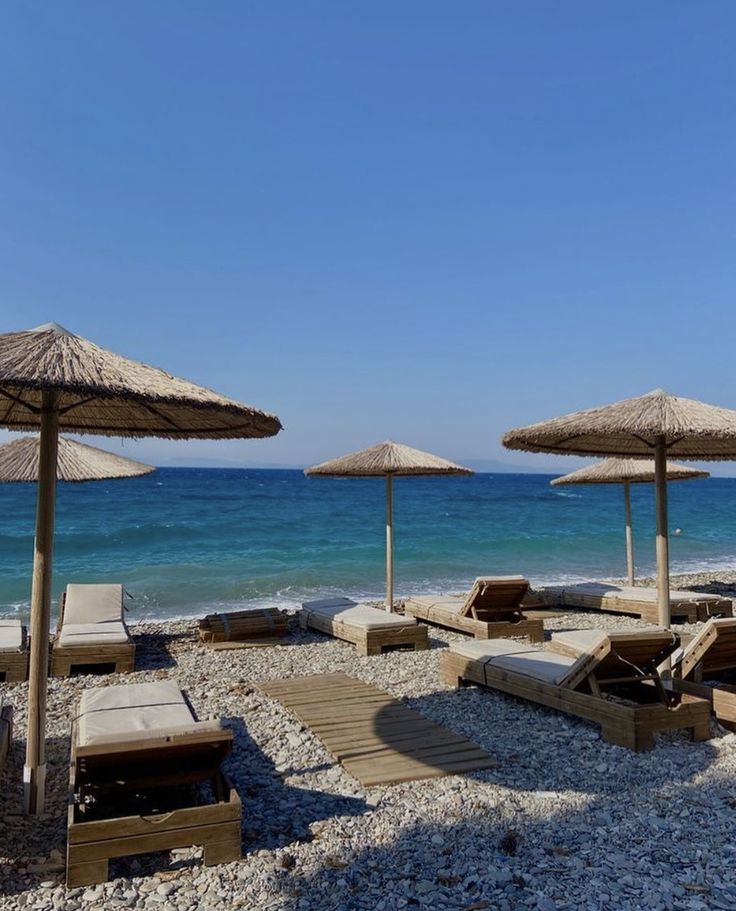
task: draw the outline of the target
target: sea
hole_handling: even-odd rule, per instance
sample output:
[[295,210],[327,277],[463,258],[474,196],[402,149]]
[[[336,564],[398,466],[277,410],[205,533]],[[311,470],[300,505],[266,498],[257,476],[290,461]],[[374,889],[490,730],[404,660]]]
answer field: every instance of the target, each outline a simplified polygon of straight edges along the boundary
[[[68,582],[122,582],[131,596],[129,620],[194,617],[206,611],[268,606],[295,607],[305,600],[342,594],[358,599],[378,599],[385,594],[385,484],[382,478],[306,478],[300,470],[164,468],[142,478],[58,485],[53,582],[54,611],[59,594]],[[394,483],[395,594],[463,591],[477,575],[523,574],[537,585],[626,575],[623,491],[619,485],[550,487],[551,476],[536,474],[478,474],[468,477],[400,477]],[[672,572],[703,572],[736,568],[736,478],[710,478],[669,484]],[[27,614],[30,592],[36,490],[33,484],[0,484],[0,616]],[[654,492],[651,484],[631,487],[637,574],[651,575],[654,568]]]

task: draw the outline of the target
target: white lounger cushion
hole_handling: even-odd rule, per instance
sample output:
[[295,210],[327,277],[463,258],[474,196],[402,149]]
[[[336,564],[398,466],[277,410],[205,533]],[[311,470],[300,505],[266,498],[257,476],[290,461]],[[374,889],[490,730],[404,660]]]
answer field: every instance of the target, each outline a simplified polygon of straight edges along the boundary
[[64,624],[58,639],[60,645],[70,647],[82,645],[113,644],[123,644],[130,641],[130,637],[126,627],[121,621],[113,622],[77,624]]
[[381,609],[359,604],[347,598],[335,598],[302,603],[302,608],[309,613],[317,614],[345,624],[367,630],[403,627],[416,625],[417,621],[413,618],[393,614]]
[[91,646],[99,644],[124,644],[131,640],[123,620],[123,587],[119,584],[67,584],[62,627],[59,637],[59,644],[63,646]]
[[451,644],[451,651],[469,659],[485,661],[493,657],[523,653],[531,650],[538,651],[523,643],[507,639],[496,640],[464,639]]
[[608,634],[595,629],[582,629],[555,633],[552,633],[552,640],[564,646],[577,654],[589,653],[603,643],[607,637]]
[[121,621],[123,617],[123,587],[119,584],[68,584],[66,588],[66,596],[64,610],[64,624],[83,624]]
[[407,599],[408,603],[427,608],[431,610],[437,610],[448,613],[459,614],[466,604],[467,596],[463,595],[426,595],[422,596],[412,596]]
[[[620,586],[613,584],[590,582],[592,583],[579,583],[559,587],[562,596],[574,598],[577,594],[591,596],[634,601],[655,603],[657,599],[657,589],[652,587]],[[722,600],[722,596],[693,591],[672,589],[670,593],[670,600],[676,602],[705,602]]]
[[0,651],[20,651],[23,646],[23,631],[20,619],[10,618],[6,619],[0,619]]
[[220,722],[200,722],[196,721],[179,688],[173,681],[102,687],[83,690],[78,721],[78,745],[125,742],[134,739],[143,739],[221,729]]
[[542,649],[534,649],[524,645],[497,640],[476,640],[471,642],[455,643],[451,644],[451,651],[482,662],[490,667],[505,670],[547,683],[558,685],[567,677],[571,668],[575,665],[577,660]]

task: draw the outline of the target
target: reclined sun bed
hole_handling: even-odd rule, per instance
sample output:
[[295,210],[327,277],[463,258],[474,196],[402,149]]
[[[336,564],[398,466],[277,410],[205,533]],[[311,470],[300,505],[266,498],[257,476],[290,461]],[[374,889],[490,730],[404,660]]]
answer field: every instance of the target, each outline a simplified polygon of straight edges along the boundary
[[522,576],[478,577],[468,595],[422,596],[410,596],[404,603],[404,613],[419,620],[467,633],[481,639],[504,637],[527,637],[533,642],[542,642],[544,637],[543,621],[539,619],[529,619],[524,616],[522,602],[529,590],[529,582]]
[[11,706],[3,703],[2,699],[0,699],[0,775],[2,775],[12,742],[12,733],[13,711]]
[[494,640],[483,641],[473,640],[455,643],[441,656],[440,667],[443,681],[450,686],[477,684],[544,705],[600,724],[602,738],[608,742],[639,751],[653,748],[655,731],[687,728],[695,741],[710,738],[709,704],[703,699],[687,694],[666,693],[656,669],[677,647],[680,640],[669,631],[605,633],[594,630],[583,630],[572,633],[553,634],[550,649],[536,649],[514,642]]
[[214,648],[226,648],[231,644],[279,644],[279,639],[289,635],[289,619],[286,612],[275,608],[263,608],[238,611],[209,614],[199,621],[199,639]]
[[134,671],[135,659],[135,646],[124,620],[124,590],[121,584],[69,584],[61,598],[59,620],[51,652],[51,674],[55,676],[66,676],[75,671],[126,673]]
[[[656,625],[658,621],[657,593],[655,588],[632,586],[620,586],[608,583],[590,582],[542,588],[539,593],[548,607],[568,607],[630,614]],[[712,617],[732,617],[732,603],[730,599],[707,593],[683,590],[671,590],[670,595],[671,619],[690,622],[705,621]]]
[[304,602],[299,616],[300,626],[304,629],[311,628],[353,643],[358,654],[363,656],[381,654],[384,649],[403,647],[419,650],[428,648],[427,628],[412,618],[391,613],[381,609],[359,604],[348,598],[335,598]]
[[203,844],[205,865],[231,862],[241,857],[241,802],[220,766],[232,748],[233,734],[217,721],[198,721],[180,689],[172,680],[149,683],[96,688],[84,690],[72,732],[67,857],[67,887],[74,887],[107,881],[108,859]]
[[736,729],[736,619],[711,619],[673,660],[673,685],[677,691],[702,697],[711,703],[713,711],[719,722],[732,729]]
[[22,682],[27,678],[28,670],[28,652],[26,631],[18,618],[0,618],[0,681],[9,682]]

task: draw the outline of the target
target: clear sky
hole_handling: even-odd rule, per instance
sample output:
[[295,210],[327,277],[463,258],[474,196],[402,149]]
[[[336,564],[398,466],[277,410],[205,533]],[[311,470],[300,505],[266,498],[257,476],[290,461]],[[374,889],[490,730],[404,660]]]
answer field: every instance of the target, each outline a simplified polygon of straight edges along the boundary
[[510,427],[657,388],[736,408],[735,329],[736,5],[730,0],[620,0],[614,3],[373,0],[369,3],[131,0],[121,3],[7,1],[0,8],[0,332],[54,321],[111,348],[279,414],[286,429],[274,440],[219,443],[127,442],[125,453],[158,461],[210,458],[304,465],[390,437],[451,457],[556,464],[552,458],[503,452],[498,439]]

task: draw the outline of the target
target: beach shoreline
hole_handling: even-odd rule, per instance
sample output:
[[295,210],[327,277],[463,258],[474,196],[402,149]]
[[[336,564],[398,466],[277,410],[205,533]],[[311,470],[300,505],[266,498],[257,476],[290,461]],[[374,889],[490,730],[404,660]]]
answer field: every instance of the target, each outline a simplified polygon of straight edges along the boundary
[[[602,742],[597,728],[544,708],[473,688],[454,690],[439,683],[439,655],[459,635],[430,627],[430,650],[360,658],[349,644],[294,627],[288,641],[276,647],[214,651],[198,643],[195,622],[168,620],[135,624],[138,652],[135,674],[50,679],[48,705],[48,804],[41,821],[20,815],[20,789],[27,685],[0,685],[0,693],[16,707],[15,742],[0,799],[6,837],[0,845],[0,908],[9,911],[32,907],[73,911],[102,908],[155,908],[161,911],[218,911],[233,907],[295,911],[434,909],[588,909],[592,880],[603,907],[634,911],[640,907],[698,909],[731,907],[736,899],[736,878],[731,847],[732,806],[736,804],[736,736],[713,724],[713,740],[692,744],[678,732],[659,735],[655,751],[638,755]],[[225,765],[243,801],[243,859],[237,863],[205,868],[196,848],[111,862],[109,883],[66,891],[63,876],[70,725],[82,688],[171,678],[184,689],[200,718],[219,717],[235,732],[235,750]],[[314,734],[256,688],[258,681],[342,671],[384,690],[431,719],[469,737],[498,760],[494,770],[365,790],[335,762]],[[546,629],[644,627],[634,618],[578,611],[551,614]],[[709,575],[700,584],[734,584],[734,576],[716,581]],[[697,623],[676,627],[694,633]]]

